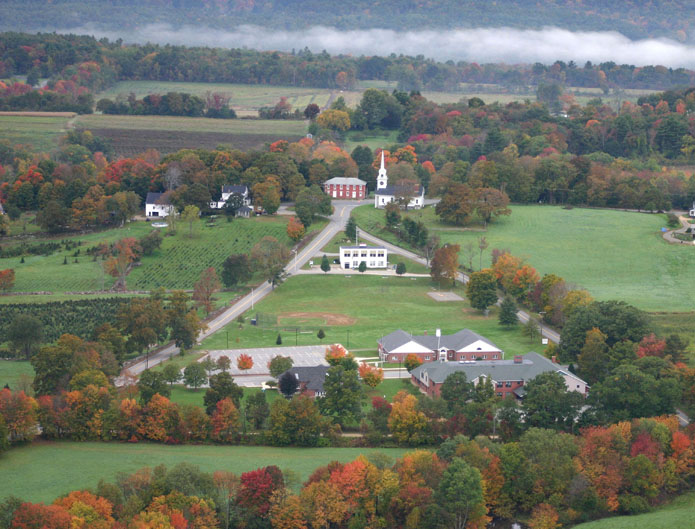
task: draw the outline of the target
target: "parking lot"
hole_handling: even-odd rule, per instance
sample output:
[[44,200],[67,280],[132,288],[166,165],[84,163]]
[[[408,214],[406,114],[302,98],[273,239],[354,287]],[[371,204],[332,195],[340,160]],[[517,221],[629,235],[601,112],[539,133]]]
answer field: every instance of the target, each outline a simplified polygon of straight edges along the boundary
[[[326,345],[310,346],[298,346],[284,347],[218,350],[209,351],[208,356],[215,361],[221,356],[227,356],[231,361],[232,366],[230,372],[233,375],[269,375],[268,364],[273,357],[280,355],[292,358],[295,366],[304,366],[327,365],[325,358]],[[254,364],[251,369],[242,371],[237,368],[237,358],[242,354],[248,354],[253,360]]]

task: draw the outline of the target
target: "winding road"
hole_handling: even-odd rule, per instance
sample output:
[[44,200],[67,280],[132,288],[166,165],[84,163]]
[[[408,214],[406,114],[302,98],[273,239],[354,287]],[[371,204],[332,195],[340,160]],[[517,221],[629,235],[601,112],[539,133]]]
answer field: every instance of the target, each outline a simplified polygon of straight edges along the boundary
[[[334,211],[326,227],[305,247],[297,252],[286,266],[285,271],[288,276],[311,273],[311,271],[304,270],[300,272],[302,266],[317,254],[338,232],[343,231],[353,209],[366,203],[365,201],[339,201],[333,200]],[[204,339],[218,331],[259,302],[272,292],[272,287],[268,282],[264,282],[211,320],[207,322],[207,329],[198,336],[197,343],[201,343]],[[114,383],[118,386],[126,385],[129,377],[138,375],[146,369],[156,365],[179,353],[179,348],[171,343],[150,354],[139,357],[134,361],[126,365],[121,375]],[[419,255],[390,243],[359,229],[359,240],[386,247],[390,252],[401,255],[428,267],[427,261]],[[541,329],[543,337],[557,344],[560,339],[559,333],[543,325]],[[524,323],[528,322],[530,315],[524,311],[519,311],[517,315],[520,321]],[[468,283],[468,275],[459,272],[457,280]],[[319,268],[313,273],[322,274]]]

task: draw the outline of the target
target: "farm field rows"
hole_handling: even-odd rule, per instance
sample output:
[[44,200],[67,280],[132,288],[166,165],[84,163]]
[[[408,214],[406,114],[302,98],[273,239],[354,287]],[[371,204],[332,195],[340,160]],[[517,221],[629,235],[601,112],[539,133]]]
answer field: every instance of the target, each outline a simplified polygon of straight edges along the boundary
[[[514,205],[510,216],[497,219],[484,232],[481,225],[466,229],[441,223],[431,208],[408,213],[412,217],[425,222],[432,231],[440,236],[442,243],[464,244],[471,241],[475,248],[474,268],[478,269],[477,239],[484,234],[490,245],[483,253],[482,262],[484,267],[490,265],[491,251],[496,248],[508,249],[515,255],[525,258],[540,274],[553,273],[580,287],[585,288],[598,300],[620,299],[648,311],[688,311],[693,309],[693,290],[695,286],[695,249],[690,245],[669,245],[661,238],[660,229],[667,219],[662,215],[578,208],[566,209],[561,207]],[[395,241],[395,236],[382,230],[384,212],[369,206],[363,206],[353,211],[358,224],[375,235]],[[462,250],[459,261],[463,264],[466,260]]]
[[[274,292],[246,313],[246,324],[233,322],[204,341],[198,349],[226,349],[228,332],[230,348],[274,347],[278,333],[282,335],[284,345],[317,345],[339,342],[351,349],[365,349],[370,356],[376,349],[376,342],[382,336],[399,328],[417,334],[425,332],[434,333],[436,328],[441,328],[443,333],[452,333],[466,327],[485,336],[504,350],[506,355],[521,354],[542,348],[541,344],[535,344],[522,335],[520,328],[510,330],[504,329],[498,324],[495,308],[487,318],[470,307],[466,301],[450,302],[437,302],[427,295],[434,288],[428,278],[408,278],[371,276],[361,276],[357,273],[350,276],[294,276],[276,288]],[[257,327],[249,325],[248,320],[260,314],[262,324],[267,321],[271,323]],[[320,328],[324,330],[325,338],[319,341],[317,333]],[[458,293],[462,295],[463,291],[459,285]]]
[[[180,224],[177,236],[164,238],[161,248],[152,255],[143,257],[141,266],[135,267],[127,279],[128,288],[146,290],[162,286],[168,289],[192,289],[202,270],[210,266],[220,268],[224,259],[233,253],[248,253],[255,243],[265,236],[272,236],[289,246],[291,242],[286,233],[287,217],[259,217],[252,219],[237,219],[229,224],[223,219],[212,227],[205,226],[205,221],[201,219],[192,239],[187,237],[188,227]],[[152,229],[148,222],[131,222],[126,227],[65,238],[82,241],[79,257],[74,257],[75,250],[61,250],[49,256],[25,256],[25,263],[20,263],[20,257],[0,259],[0,269],[14,268],[16,277],[14,292],[48,291],[53,292],[76,292],[98,290],[111,287],[114,281],[112,277],[103,273],[100,260],[94,261],[84,253],[90,247],[102,242],[109,243],[124,237],[140,238]],[[63,264],[67,257],[67,264]]]
[[36,442],[31,445],[13,448],[0,458],[0,472],[4,483],[12,483],[13,490],[7,492],[31,502],[51,502],[60,495],[68,492],[96,486],[100,479],[112,482],[119,472],[130,473],[144,467],[153,467],[163,464],[170,467],[185,462],[198,466],[204,471],[226,470],[239,474],[264,466],[275,465],[281,469],[295,472],[301,482],[305,481],[314,469],[333,461],[349,462],[361,454],[382,453],[394,458],[402,456],[406,451],[402,449],[334,448],[282,448],[242,446],[186,445],[174,446],[144,443],[69,442]]

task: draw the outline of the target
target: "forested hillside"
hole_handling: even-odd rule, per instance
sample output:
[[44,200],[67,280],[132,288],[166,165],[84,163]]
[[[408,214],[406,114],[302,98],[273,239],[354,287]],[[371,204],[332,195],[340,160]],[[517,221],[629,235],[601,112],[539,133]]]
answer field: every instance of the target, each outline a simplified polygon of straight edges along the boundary
[[118,0],[97,2],[82,0],[54,0],[46,10],[46,2],[39,0],[5,0],[0,5],[0,24],[3,29],[35,29],[84,27],[86,23],[122,31],[143,26],[150,23],[203,24],[226,29],[237,25],[250,23],[278,28],[295,29],[318,25],[334,26],[343,29],[356,29],[380,27],[395,29],[498,27],[502,26],[539,29],[545,26],[556,26],[573,30],[618,31],[631,38],[664,37],[686,39],[694,16],[689,2],[682,0],[624,1],[615,3],[596,0],[577,2],[570,0],[499,0],[495,2],[482,2],[474,0],[436,0],[425,2],[414,0],[355,0],[349,3],[332,0]]

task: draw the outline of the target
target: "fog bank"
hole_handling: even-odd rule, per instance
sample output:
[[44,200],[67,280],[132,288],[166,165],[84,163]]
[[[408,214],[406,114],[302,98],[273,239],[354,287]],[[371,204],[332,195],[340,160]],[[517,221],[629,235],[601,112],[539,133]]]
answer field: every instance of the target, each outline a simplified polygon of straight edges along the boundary
[[86,34],[134,43],[152,43],[233,48],[245,47],[262,50],[292,51],[308,47],[314,54],[324,50],[332,54],[373,55],[405,54],[414,56],[421,55],[442,61],[459,60],[482,63],[501,62],[513,64],[538,62],[549,64],[556,60],[575,61],[580,67],[587,61],[598,62],[613,61],[620,64],[649,65],[695,68],[695,46],[668,39],[649,39],[633,41],[617,32],[577,32],[551,27],[540,30],[521,30],[509,28],[488,28],[434,31],[430,30],[401,32],[379,29],[341,31],[334,28],[315,26],[305,31],[281,31],[253,26],[241,26],[228,31],[203,27],[185,26],[179,29],[166,24],[150,24],[135,32],[106,31],[87,26],[58,32]]

